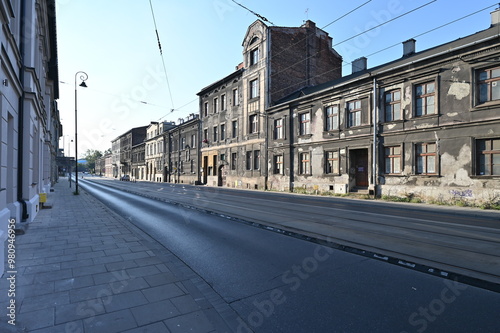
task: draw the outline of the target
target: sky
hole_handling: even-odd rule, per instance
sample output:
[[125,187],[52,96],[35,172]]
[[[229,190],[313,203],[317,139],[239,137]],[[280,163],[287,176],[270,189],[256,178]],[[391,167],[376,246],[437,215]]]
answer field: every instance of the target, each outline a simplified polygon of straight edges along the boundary
[[[329,33],[336,51],[342,55],[344,62],[343,75],[350,75],[352,61],[360,57],[367,57],[369,68],[400,58],[402,54],[402,42],[415,37],[417,52],[487,29],[491,25],[490,12],[499,7],[497,2],[482,0],[274,0],[203,0],[56,0],[58,59],[60,84],[58,105],[63,126],[63,136],[60,143],[69,156],[74,156],[75,118],[75,82],[79,85],[83,76],[87,75],[86,88],[77,87],[78,154],[81,158],[89,149],[103,152],[111,147],[111,141],[135,127],[149,125],[151,121],[174,121],[200,111],[197,93],[204,87],[232,73],[242,60],[242,43],[248,27],[260,16],[266,18],[268,25],[297,27],[309,19]],[[156,30],[160,40],[162,53],[160,54]]]

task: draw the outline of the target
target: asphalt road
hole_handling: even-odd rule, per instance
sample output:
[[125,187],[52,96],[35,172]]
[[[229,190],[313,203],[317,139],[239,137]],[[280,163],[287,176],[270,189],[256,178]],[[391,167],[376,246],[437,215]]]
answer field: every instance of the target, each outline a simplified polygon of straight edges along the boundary
[[[471,332],[498,332],[500,328],[498,314],[500,294],[492,291],[463,284],[361,256],[340,251],[311,242],[259,228],[224,217],[144,197],[146,195],[153,197],[151,193],[140,196],[96,183],[82,181],[81,186],[160,242],[187,264],[217,292],[240,316],[233,319],[238,332]],[[183,191],[178,197],[184,196],[201,207],[207,199],[207,194]],[[229,199],[214,191],[217,197],[230,205]],[[157,187],[156,192],[167,193],[165,189]],[[144,185],[151,191],[155,188]],[[122,184],[128,186],[137,184]]]
[[464,282],[500,291],[500,212],[454,207],[444,207],[416,204],[389,203],[381,201],[357,200],[342,198],[295,195],[290,194],[194,186],[175,184],[142,182],[134,183],[95,178],[90,178],[100,183],[165,202],[176,203],[186,207],[194,207],[199,210],[251,222],[260,226],[304,238],[308,237],[340,248],[367,251],[366,255],[377,258],[387,258],[387,261],[398,263],[400,259],[418,269],[440,275],[449,275]]

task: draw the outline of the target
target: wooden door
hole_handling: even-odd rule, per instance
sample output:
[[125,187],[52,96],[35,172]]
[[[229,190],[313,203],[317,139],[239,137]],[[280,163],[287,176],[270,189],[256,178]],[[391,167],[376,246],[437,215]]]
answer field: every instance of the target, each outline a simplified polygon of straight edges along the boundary
[[368,179],[368,149],[360,149],[355,151],[355,158],[354,165],[355,171],[356,187],[368,187],[369,184]]

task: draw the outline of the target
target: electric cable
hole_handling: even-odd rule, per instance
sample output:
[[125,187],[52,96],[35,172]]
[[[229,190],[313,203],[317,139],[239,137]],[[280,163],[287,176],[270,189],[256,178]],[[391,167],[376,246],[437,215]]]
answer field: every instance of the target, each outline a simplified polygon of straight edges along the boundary
[[172,109],[175,109],[171,90],[169,81],[166,67],[163,55],[162,50],[161,44],[156,21],[153,7],[152,2],[152,0],[149,0],[152,16],[153,20],[159,48],[161,58],[166,79],[168,89],[171,102],[172,106]]

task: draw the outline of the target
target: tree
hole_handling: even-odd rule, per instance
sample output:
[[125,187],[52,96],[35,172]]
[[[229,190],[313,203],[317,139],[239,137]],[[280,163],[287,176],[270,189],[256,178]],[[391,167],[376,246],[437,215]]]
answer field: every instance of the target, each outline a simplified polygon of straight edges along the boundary
[[88,149],[85,154],[85,159],[87,162],[87,166],[88,170],[95,171],[96,161],[98,159],[103,156],[102,152],[98,151],[99,150]]

